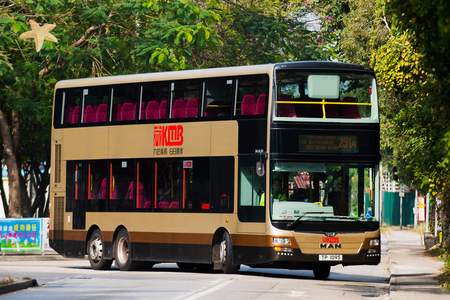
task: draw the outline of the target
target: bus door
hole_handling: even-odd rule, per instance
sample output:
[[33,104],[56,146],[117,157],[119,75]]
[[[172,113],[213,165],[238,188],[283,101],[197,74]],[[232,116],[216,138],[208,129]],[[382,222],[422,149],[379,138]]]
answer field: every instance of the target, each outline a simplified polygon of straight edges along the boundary
[[[247,233],[264,233],[266,216],[265,201],[266,196],[265,194],[266,176],[258,171],[256,166],[259,161],[260,163],[260,156],[253,155],[251,156],[239,156],[239,168],[238,215],[240,223],[238,227],[238,232]],[[264,161],[262,165],[266,165]],[[262,167],[263,171],[266,167]]]

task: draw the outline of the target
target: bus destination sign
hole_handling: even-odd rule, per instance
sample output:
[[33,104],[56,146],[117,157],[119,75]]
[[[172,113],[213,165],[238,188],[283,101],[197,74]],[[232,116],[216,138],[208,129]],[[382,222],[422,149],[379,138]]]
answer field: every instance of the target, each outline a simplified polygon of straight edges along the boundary
[[353,135],[307,135],[299,134],[299,152],[312,152],[335,153],[357,153],[359,152],[357,136]]

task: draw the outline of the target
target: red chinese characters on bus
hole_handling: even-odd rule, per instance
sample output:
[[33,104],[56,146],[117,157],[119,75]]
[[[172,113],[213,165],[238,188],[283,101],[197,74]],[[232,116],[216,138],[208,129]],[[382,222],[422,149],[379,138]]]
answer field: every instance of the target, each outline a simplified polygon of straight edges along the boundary
[[322,242],[325,243],[339,243],[339,237],[322,237]]
[[183,143],[183,125],[168,125],[166,126],[154,126],[154,147],[171,146],[181,146]]

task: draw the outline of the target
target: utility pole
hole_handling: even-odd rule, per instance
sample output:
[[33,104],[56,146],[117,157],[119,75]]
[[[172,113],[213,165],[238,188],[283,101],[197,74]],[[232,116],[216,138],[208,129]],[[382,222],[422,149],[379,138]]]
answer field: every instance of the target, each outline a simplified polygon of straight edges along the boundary
[[431,194],[427,193],[426,198],[425,208],[426,224],[425,233],[429,233],[429,207],[430,195]]
[[402,228],[402,216],[403,204],[402,206],[404,194],[403,189],[403,184],[400,184],[400,190],[399,194],[400,200],[400,231]]

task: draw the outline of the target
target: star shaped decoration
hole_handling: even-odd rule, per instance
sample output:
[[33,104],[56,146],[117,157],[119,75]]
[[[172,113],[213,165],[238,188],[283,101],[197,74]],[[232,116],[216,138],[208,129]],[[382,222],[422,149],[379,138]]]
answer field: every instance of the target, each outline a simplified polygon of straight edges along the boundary
[[41,49],[43,45],[44,40],[48,40],[54,42],[58,42],[57,38],[48,31],[50,31],[56,27],[56,25],[54,24],[44,24],[43,26],[39,26],[39,24],[32,20],[29,21],[32,30],[21,34],[20,37],[22,39],[33,38],[35,42],[36,46],[36,50],[38,53]]

